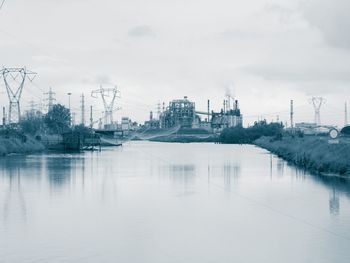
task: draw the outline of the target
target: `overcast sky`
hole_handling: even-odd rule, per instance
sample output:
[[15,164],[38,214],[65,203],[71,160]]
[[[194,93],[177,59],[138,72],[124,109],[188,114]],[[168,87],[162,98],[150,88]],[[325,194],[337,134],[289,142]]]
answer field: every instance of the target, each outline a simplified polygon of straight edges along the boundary
[[[27,84],[21,101],[24,109],[32,98],[38,102],[42,92],[52,86],[60,103],[68,103],[66,92],[72,92],[72,107],[78,114],[80,95],[83,91],[87,98],[87,105],[94,104],[96,118],[103,109],[101,101],[90,98],[90,92],[101,84],[106,88],[117,84],[123,97],[118,101],[123,108],[114,117],[128,116],[140,122],[148,118],[150,110],[155,110],[157,103],[187,96],[196,102],[197,110],[206,110],[206,100],[211,98],[213,110],[220,110],[225,93],[230,92],[239,99],[246,125],[261,116],[272,121],[278,113],[281,119],[287,121],[290,100],[295,99],[295,121],[313,121],[313,110],[307,99],[313,96],[322,96],[328,100],[322,111],[322,123],[344,125],[344,102],[349,99],[350,75],[350,17],[347,13],[350,9],[350,0],[214,0],[6,0],[0,12],[0,67],[25,67],[38,73],[35,84]],[[6,93],[0,93],[0,104],[7,104]],[[1,84],[1,92],[5,91]]]

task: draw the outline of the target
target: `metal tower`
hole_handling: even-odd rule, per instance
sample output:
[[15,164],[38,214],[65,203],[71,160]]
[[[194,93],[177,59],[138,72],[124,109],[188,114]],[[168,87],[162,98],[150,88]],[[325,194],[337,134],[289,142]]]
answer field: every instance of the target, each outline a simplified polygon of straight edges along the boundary
[[320,109],[321,107],[326,101],[324,98],[320,97],[312,97],[309,101],[313,106],[314,107],[315,115],[315,120],[316,125],[320,125],[321,123]]
[[53,92],[51,87],[50,87],[48,92],[44,93],[45,97],[46,96],[48,97],[44,100],[47,102],[46,106],[47,108],[48,113],[52,108],[56,99],[55,99],[54,95],[55,97],[55,92]]
[[4,68],[0,71],[1,77],[4,81],[9,101],[9,113],[8,124],[15,124],[19,122],[21,113],[20,110],[20,101],[22,93],[24,86],[25,80],[28,79],[32,82],[35,77],[36,73],[26,70],[26,68]]
[[[117,97],[120,98],[120,92],[117,88],[116,86],[113,88],[103,88],[100,85],[100,89],[92,91],[91,96],[95,98],[97,98],[100,94],[103,101],[104,107],[105,108],[104,115],[104,124],[107,125],[113,124],[113,111],[120,109],[121,108],[118,108],[114,109],[114,107],[115,101]],[[111,101],[107,102],[107,97],[111,97]]]
[[295,101],[291,100],[290,105],[290,126],[293,130],[294,126],[294,102]]
[[345,102],[345,110],[344,114],[345,112],[344,121],[344,125],[345,127],[348,126],[348,115],[347,106],[347,102]]
[[85,98],[83,93],[81,96],[81,123],[84,127],[85,125]]

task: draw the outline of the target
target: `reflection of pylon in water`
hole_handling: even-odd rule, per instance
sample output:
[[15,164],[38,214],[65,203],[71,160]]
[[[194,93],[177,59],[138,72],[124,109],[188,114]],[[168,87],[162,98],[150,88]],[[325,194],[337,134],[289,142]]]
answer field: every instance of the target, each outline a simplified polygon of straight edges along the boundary
[[[26,206],[23,195],[21,190],[20,171],[18,167],[17,173],[18,174],[14,175],[10,171],[9,180],[9,190],[4,200],[5,200],[4,207],[4,220],[7,221],[11,211],[20,211],[22,219],[25,221],[27,216],[27,211]],[[18,199],[17,201],[19,205],[19,209],[13,209],[13,203],[17,202],[13,200],[16,198],[15,197],[19,198]]]

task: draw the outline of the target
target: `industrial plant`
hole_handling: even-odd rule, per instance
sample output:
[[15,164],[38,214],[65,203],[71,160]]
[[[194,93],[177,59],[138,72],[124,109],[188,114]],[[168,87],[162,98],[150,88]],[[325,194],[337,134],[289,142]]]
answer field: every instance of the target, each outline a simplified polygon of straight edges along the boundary
[[238,101],[230,97],[224,100],[223,107],[220,111],[216,112],[210,109],[210,99],[207,103],[207,111],[202,111],[196,110],[195,102],[189,100],[187,96],[182,99],[178,99],[170,101],[167,107],[163,106],[163,110],[158,113],[158,118],[154,118],[153,112],[151,110],[149,120],[145,122],[145,127],[149,129],[169,129],[175,127],[197,130],[201,129],[211,133],[220,133],[223,129],[242,125],[243,119],[239,106]]

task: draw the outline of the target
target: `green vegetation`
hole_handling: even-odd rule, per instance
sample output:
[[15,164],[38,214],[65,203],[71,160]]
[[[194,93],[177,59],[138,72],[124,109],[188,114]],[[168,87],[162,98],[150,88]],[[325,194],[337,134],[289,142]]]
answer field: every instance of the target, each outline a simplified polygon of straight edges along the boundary
[[341,141],[339,144],[329,144],[327,139],[314,136],[297,137],[285,136],[280,140],[276,140],[270,137],[262,137],[255,141],[255,144],[270,151],[287,160],[305,169],[324,174],[337,174],[346,176],[350,176],[350,144]]
[[63,105],[59,104],[55,104],[50,111],[46,114],[44,118],[44,122],[46,126],[51,132],[56,133],[61,133],[68,132],[70,129],[70,120],[71,118],[69,109],[65,108]]
[[348,136],[350,136],[350,126],[348,126],[344,127],[341,131],[341,134]]
[[70,127],[70,118],[71,118],[69,110],[62,105],[56,103],[48,113],[44,115],[39,112],[32,112],[22,117],[18,125],[9,125],[0,131],[0,155],[3,155],[11,153],[30,153],[45,150],[45,145],[48,149],[63,142],[62,134],[69,132],[77,133],[83,137],[90,133],[89,129],[81,125],[73,127]]
[[277,139],[281,139],[282,137],[283,125],[280,123],[268,123],[264,120],[265,121],[255,122],[254,126],[253,126],[247,128],[239,127],[227,128],[220,134],[219,139],[219,143],[232,144],[250,144],[259,138],[263,136],[272,136]]
[[27,134],[34,135],[43,130],[44,129],[44,125],[43,118],[40,112],[36,114],[30,114],[21,119],[20,124],[19,122],[20,129],[23,133]]
[[44,150],[44,146],[41,143],[29,136],[24,135],[23,133],[13,129],[5,129],[7,130],[2,130],[0,133],[0,155],[4,155],[12,153],[29,153],[38,152]]

